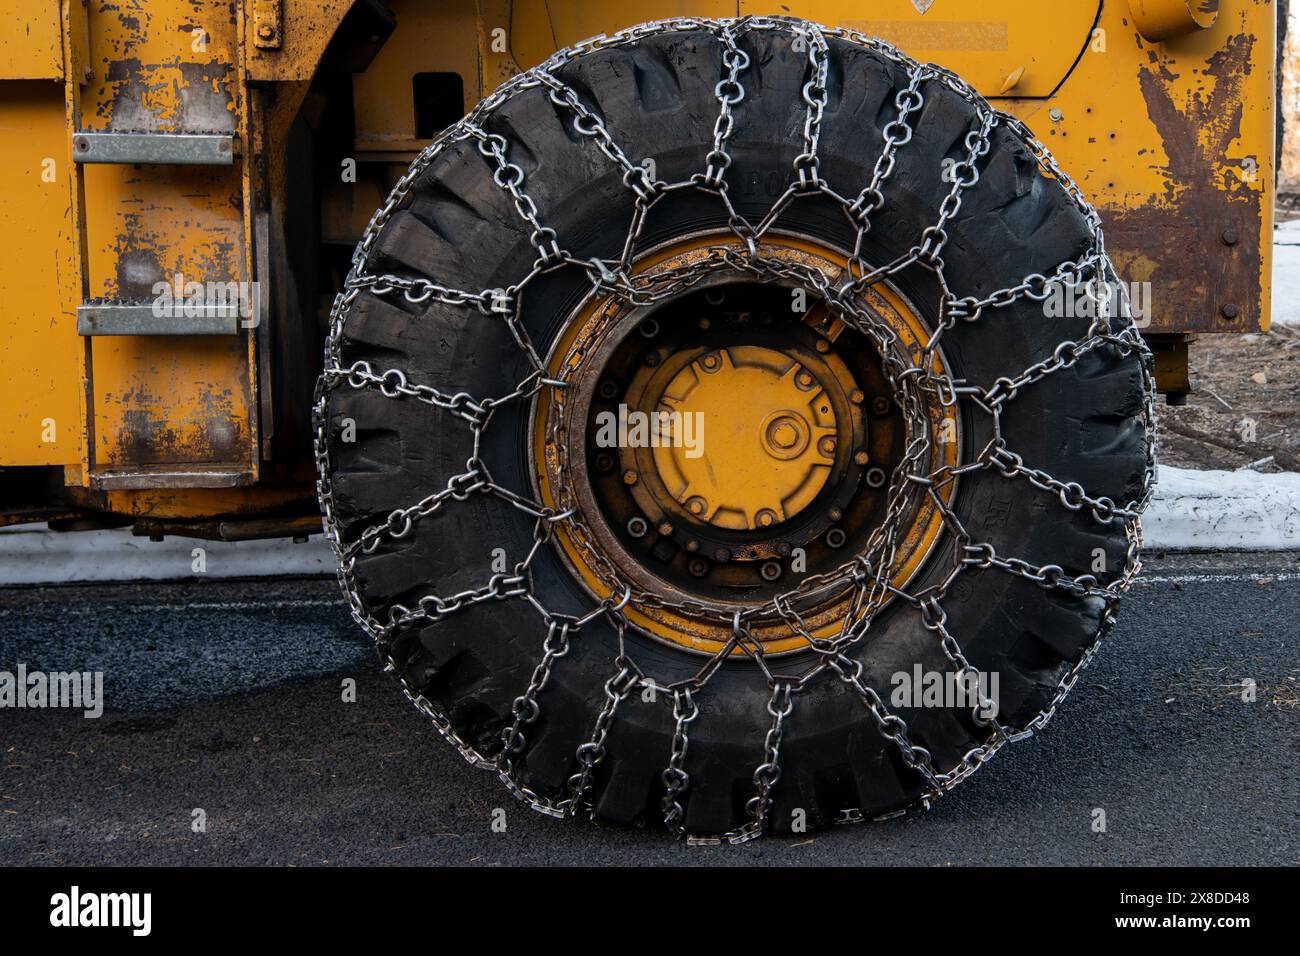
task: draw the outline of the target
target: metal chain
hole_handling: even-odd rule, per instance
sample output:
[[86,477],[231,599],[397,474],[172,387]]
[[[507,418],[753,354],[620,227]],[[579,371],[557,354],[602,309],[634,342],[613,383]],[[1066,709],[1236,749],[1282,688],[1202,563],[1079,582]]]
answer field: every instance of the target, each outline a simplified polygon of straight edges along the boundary
[[[553,817],[592,811],[591,791],[620,707],[637,686],[669,699],[674,729],[662,777],[664,821],[671,832],[685,837],[691,778],[687,766],[691,726],[702,713],[697,697],[726,661],[742,656],[767,680],[769,722],[743,827],[704,841],[744,842],[770,830],[773,793],[781,778],[780,747],[797,695],[816,679],[838,679],[854,689],[878,730],[920,779],[924,807],[991,758],[1001,746],[1044,727],[1113,625],[1120,597],[1140,568],[1140,514],[1155,479],[1154,394],[1149,352],[1132,324],[1130,307],[1106,255],[1099,214],[1022,122],[993,108],[961,78],[933,64],[922,65],[879,39],[790,18],[758,16],[724,20],[678,17],[591,38],[510,79],[421,152],[368,223],[344,287],[333,303],[313,414],[317,485],[327,535],[338,557],[340,582],[354,618],[374,638],[387,670],[397,673],[405,694],[472,765],[496,771],[512,794]],[[831,571],[811,575],[765,604],[742,610],[700,600],[675,602],[632,586],[594,544],[571,495],[561,482],[552,508],[497,484],[479,453],[495,409],[547,392],[554,411],[545,437],[563,475],[567,463],[566,391],[591,341],[575,343],[567,371],[552,379],[522,325],[521,293],[537,275],[574,264],[587,273],[592,291],[626,307],[663,303],[721,271],[806,289],[876,347],[904,422],[904,455],[887,488],[885,516],[862,552]],[[958,576],[991,567],[1077,598],[1102,598],[1101,626],[1091,646],[1062,678],[1046,708],[1020,729],[988,716],[990,703],[979,691],[971,719],[989,733],[945,772],[865,679],[863,662],[853,656],[883,605],[898,600],[914,608],[963,683],[978,675],[949,626],[943,601]],[[1001,410],[1026,386],[1073,365],[1089,352],[1103,347],[1141,357],[1146,394],[1142,416],[1149,437],[1141,491],[1133,500],[1118,503],[1027,465],[1002,437]],[[631,45],[653,36],[689,32],[709,33],[721,46],[721,72],[713,92],[719,108],[701,171],[678,183],[659,182],[615,141],[598,112],[559,76],[567,65],[596,51]],[[528,230],[537,258],[529,274],[509,288],[465,291],[432,280],[371,272],[375,240],[429,167],[453,145],[472,141]],[[1093,241],[1083,256],[980,298],[948,288],[942,253],[966,191],[976,188],[998,126],[1028,147],[1044,176],[1060,184],[1089,226]],[[410,684],[392,657],[392,640],[405,629],[446,619],[474,603],[520,600],[537,613],[547,633],[529,683],[515,700],[496,757],[485,756],[459,737],[445,713]],[[340,389],[371,390],[392,401],[413,400],[439,409],[470,428],[474,445],[464,470],[432,493],[344,541],[333,491],[329,398]],[[478,397],[411,381],[402,369],[377,370],[363,359],[346,366],[340,359],[348,314],[362,293],[476,311],[487,321],[504,321],[533,371],[507,395]],[[487,132],[492,115],[513,96],[540,88],[578,134],[616,167],[633,200],[633,214],[619,260],[576,259],[545,224],[505,136]],[[473,495],[491,495],[533,519],[534,537],[523,557],[482,587],[450,595],[425,594],[412,608],[392,604],[381,619],[371,611],[354,577],[359,558],[407,537],[418,523]],[[964,474],[980,470],[1030,484],[1103,525],[1122,523],[1126,544],[1123,566],[1110,582],[998,554],[992,543],[976,541],[941,494]],[[780,35],[807,52],[802,143],[785,190],[757,225],[737,213],[728,193],[729,148],[751,58],[741,45],[747,35],[764,32]],[[940,87],[970,102],[976,115],[961,157],[934,175],[952,184],[913,247],[891,263],[869,263],[862,254],[872,215],[882,207],[899,152],[913,137],[912,118]],[[985,311],[1048,298],[1053,287],[1086,290],[1097,316],[1083,338],[1061,342],[1048,357],[983,389],[953,378],[938,361],[943,336],[960,322],[977,322]],[[585,626],[599,617],[616,627],[619,647],[590,738],[576,746],[563,798],[545,798],[524,785],[517,765],[527,758],[527,730],[540,716],[551,674]],[[828,95],[831,39],[862,45],[905,74],[869,180],[852,199],[837,195],[822,177],[818,149]],[[666,682],[646,674],[627,652],[628,603],[732,623],[734,636],[688,679]],[[735,241],[714,245],[688,267],[632,272],[646,215],[665,195],[686,188],[718,197]],[[855,247],[839,274],[766,255],[761,241],[793,199],[816,192],[838,202],[857,229]],[[533,590],[531,563],[562,525],[613,595],[578,618],[552,612]],[[929,269],[940,283],[939,319],[919,356],[878,320],[864,299],[875,284],[914,264]],[[911,594],[895,586],[900,530],[922,500],[933,502],[952,541],[952,566],[938,583]],[[932,409],[953,409],[962,402],[989,416],[991,439],[969,463],[937,466],[929,432]],[[775,672],[750,630],[759,623],[783,625],[806,642],[814,660],[800,674]],[[847,610],[834,636],[816,636],[803,614],[830,596],[843,597]],[[836,822],[865,820],[860,809],[844,808]],[[1102,288],[1120,288],[1119,307],[1113,312]]]

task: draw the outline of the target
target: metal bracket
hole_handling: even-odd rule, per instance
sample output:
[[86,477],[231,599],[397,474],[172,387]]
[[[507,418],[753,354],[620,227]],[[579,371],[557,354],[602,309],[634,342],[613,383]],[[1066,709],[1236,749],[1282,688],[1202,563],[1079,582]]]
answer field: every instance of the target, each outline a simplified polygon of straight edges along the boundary
[[77,163],[126,164],[224,165],[233,164],[234,146],[232,133],[186,133],[77,131],[73,137],[73,158]]
[[255,0],[253,7],[254,45],[259,49],[280,49],[282,45],[282,5],[280,0]]
[[151,302],[91,302],[79,306],[77,312],[77,332],[83,336],[198,335],[224,335],[237,334],[240,328],[240,317],[238,303],[203,305],[185,305],[159,315]]

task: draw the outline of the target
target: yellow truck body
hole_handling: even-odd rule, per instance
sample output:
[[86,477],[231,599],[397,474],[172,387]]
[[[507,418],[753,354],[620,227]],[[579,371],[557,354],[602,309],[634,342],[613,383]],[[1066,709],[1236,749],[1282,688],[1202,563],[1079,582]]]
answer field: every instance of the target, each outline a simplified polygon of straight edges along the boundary
[[[1256,331],[1268,327],[1274,180],[1276,10],[1269,0],[876,0],[869,4],[839,0],[628,0],[618,3],[537,0],[15,0],[0,21],[0,219],[4,335],[0,346],[0,522],[48,520],[57,528],[129,520],[142,532],[234,537],[304,533],[317,525],[308,420],[325,314],[362,229],[396,177],[432,138],[510,76],[566,45],[639,22],[676,16],[792,15],[881,36],[917,58],[955,70],[1000,108],[1026,121],[1101,211],[1110,252],[1124,281],[1150,284],[1146,332],[1157,354],[1161,390],[1186,392],[1186,340],[1194,333]],[[190,284],[227,291],[231,308],[185,313]]]

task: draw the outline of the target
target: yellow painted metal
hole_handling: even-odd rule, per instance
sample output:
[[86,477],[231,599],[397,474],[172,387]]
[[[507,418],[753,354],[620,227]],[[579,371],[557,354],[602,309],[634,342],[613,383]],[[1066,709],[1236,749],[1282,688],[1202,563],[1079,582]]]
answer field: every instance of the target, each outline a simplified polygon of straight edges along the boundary
[[1049,4],[1036,0],[983,0],[979,2],[939,2],[922,14],[911,0],[877,0],[869,5],[841,0],[807,0],[777,4],[744,0],[738,2],[649,0],[613,5],[586,3],[557,4],[546,0],[520,0],[515,4],[512,49],[521,68],[534,66],[560,46],[569,45],[593,35],[648,20],[680,15],[719,16],[762,14],[796,15],[829,25],[849,27],[887,40],[923,60],[939,59],[987,96],[998,96],[1009,75],[1019,69],[1017,94],[1025,96],[1047,96],[1060,83],[1082,50],[1098,13],[1099,1]]
[[[251,147],[266,161],[267,201],[276,202],[293,179],[281,144],[325,49],[354,3],[349,0],[281,0],[279,48],[256,46],[254,0],[158,0],[136,5],[102,0],[15,0],[0,26],[0,166],[9,187],[0,196],[0,223],[7,239],[0,270],[6,313],[0,398],[0,465],[65,465],[67,481],[89,487],[108,469],[166,473],[198,465],[220,465],[215,481],[257,481],[260,467],[256,343],[251,332],[221,340],[80,339],[75,333],[74,308],[87,296],[128,294],[178,271],[199,280],[253,280]],[[878,0],[867,6],[854,0],[630,0],[620,4],[559,0],[392,0],[398,26],[370,67],[356,76],[359,154],[418,150],[409,101],[412,73],[451,70],[464,76],[466,107],[559,46],[648,19],[677,15],[786,14],[878,33],[917,57],[953,69],[1032,127],[1103,213],[1109,248],[1124,280],[1148,283],[1149,333],[1252,330],[1267,327],[1271,262],[1275,8],[1269,0],[1223,0],[1212,24],[1205,4],[1135,0],[1049,4],[1033,0]],[[232,168],[74,167],[69,134],[74,129],[226,129],[238,135],[239,157]],[[377,197],[359,190],[350,215],[327,220],[333,241],[354,240]],[[182,490],[165,507],[198,515],[212,505],[198,494],[188,507]],[[251,128],[249,83],[258,83],[267,105]],[[1159,24],[1189,14],[1198,30],[1180,37]],[[148,504],[154,491],[114,491]]]
[[[165,336],[110,337],[93,340],[92,397],[95,416],[91,484],[98,473],[187,473],[193,477],[169,480],[222,485],[251,482],[257,474],[255,384],[249,334],[181,340]],[[86,282],[90,297],[150,299],[157,283],[251,281],[243,163],[227,166],[161,166],[93,165],[84,167]],[[87,129],[183,132],[199,130],[241,132],[244,95],[239,63],[238,5],[226,0],[199,0],[181,7],[162,4],[145,16],[110,3],[92,4],[88,64],[95,76],[80,90],[82,125]]]
[[[1012,100],[998,104],[1028,122],[1103,215],[1107,245],[1122,280],[1144,284],[1152,314],[1143,332],[1250,331],[1269,327],[1275,156],[1274,138],[1275,10],[1268,0],[1224,0],[1212,28],[1155,45],[1136,36],[1124,3],[1110,1],[1104,6],[1097,37],[1051,102]],[[1061,120],[1052,120],[1051,109],[1060,110]]]
[[[890,42],[924,62],[937,62],[957,73],[985,96],[999,96],[1010,74],[1023,69],[1013,89],[1018,96],[1044,97],[1057,88],[1086,45],[1101,2],[1094,0],[1046,3],[1041,0],[981,0],[974,2],[936,0],[922,11],[910,0],[874,0],[870,4],[843,0],[798,0],[787,4],[791,14],[829,25],[847,27]],[[774,13],[773,4],[748,0],[739,0],[740,13]]]
[[26,4],[16,11],[5,11],[5,15],[0,17],[0,80],[34,79],[43,80],[62,80],[64,76],[60,0],[40,0]]
[[0,262],[0,286],[5,298],[0,354],[0,465],[80,464],[82,441],[82,412],[78,386],[81,381],[81,340],[76,334],[75,309],[80,300],[80,284],[77,280],[77,239],[69,208],[72,166],[65,122],[63,85],[45,82],[0,83],[0,175],[8,186],[0,200],[12,213],[6,216]]
[[320,59],[346,13],[356,0],[280,0],[280,47],[258,47],[256,33],[257,27],[256,18],[251,9],[243,18],[245,62],[249,80],[256,82],[307,82],[315,75]]
[[[429,142],[416,137],[412,76],[421,72],[451,72],[460,74],[465,82],[470,107],[478,98],[479,50],[472,31],[476,23],[476,8],[473,0],[452,0],[431,4],[421,0],[391,0],[389,5],[402,28],[394,33],[365,72],[355,76],[353,86],[356,122],[356,148],[358,152],[416,152]],[[460,36],[460,42],[452,44],[445,42],[448,36]],[[430,57],[429,50],[439,50],[437,57]]]
[[[608,33],[643,22],[680,16],[733,17],[737,15],[737,0],[622,0],[616,3],[575,2],[558,4],[552,0],[514,0],[509,38],[511,51],[519,68],[527,69],[539,63],[556,50],[600,33]],[[774,9],[767,12],[789,12],[782,9]]]
[[1130,11],[1139,32],[1147,41],[1158,42],[1193,33],[1210,27],[1214,24],[1218,11],[1217,0],[1208,3],[1203,0],[1129,0]]
[[698,448],[688,448],[684,443],[668,441],[654,448],[653,455],[659,475],[669,493],[699,519],[715,526],[737,530],[751,530],[791,518],[812,502],[831,474],[837,433],[835,416],[821,383],[795,359],[772,349],[755,346],[737,346],[702,355],[675,375],[658,399],[660,411],[705,423],[709,432]]

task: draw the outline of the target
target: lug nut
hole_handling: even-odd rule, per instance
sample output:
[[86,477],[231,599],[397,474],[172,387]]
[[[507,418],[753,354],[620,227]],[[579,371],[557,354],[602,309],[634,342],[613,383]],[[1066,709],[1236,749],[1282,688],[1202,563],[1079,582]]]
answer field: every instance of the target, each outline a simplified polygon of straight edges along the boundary
[[756,517],[757,524],[763,527],[769,527],[776,522],[776,517],[775,513],[769,510],[761,510]]
[[812,387],[814,383],[813,377],[807,370],[802,370],[796,374],[795,382],[802,389],[808,389]]
[[636,484],[638,480],[638,475],[636,471],[629,469],[623,473],[623,480],[624,484],[631,486]]
[[782,572],[782,568],[779,562],[773,561],[763,562],[760,568],[760,573],[764,580],[770,581],[774,581],[779,578]]
[[701,358],[700,363],[705,370],[711,372],[716,371],[720,366],[720,361],[719,356],[715,353],[708,353]]
[[850,394],[850,401],[854,404],[860,404],[864,401],[865,397],[864,393],[859,389],[853,389]]
[[629,534],[633,537],[638,539],[644,537],[649,529],[648,523],[641,516],[635,516],[628,520],[626,527]]
[[854,460],[857,465],[863,466],[867,465],[870,459],[868,453],[865,451],[859,451],[854,455]]
[[836,446],[836,442],[834,438],[830,436],[824,436],[819,442],[818,446],[820,451],[824,454],[829,456],[834,454]]

